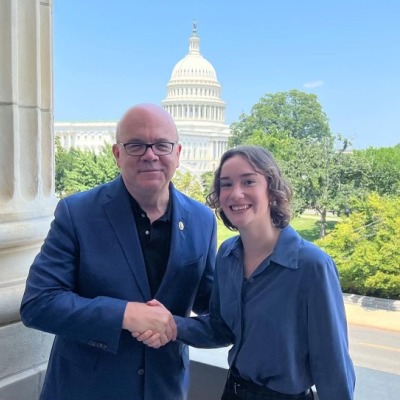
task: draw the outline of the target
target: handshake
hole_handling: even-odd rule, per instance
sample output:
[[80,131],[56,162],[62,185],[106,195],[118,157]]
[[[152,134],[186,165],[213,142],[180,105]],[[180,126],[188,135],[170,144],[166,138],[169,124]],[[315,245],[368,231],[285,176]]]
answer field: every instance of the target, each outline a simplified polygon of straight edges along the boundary
[[166,344],[170,341],[176,340],[177,334],[177,328],[172,315],[161,303],[154,299],[146,303],[129,302],[126,307],[124,315],[122,328],[128,330],[134,338],[153,348],[158,348]]

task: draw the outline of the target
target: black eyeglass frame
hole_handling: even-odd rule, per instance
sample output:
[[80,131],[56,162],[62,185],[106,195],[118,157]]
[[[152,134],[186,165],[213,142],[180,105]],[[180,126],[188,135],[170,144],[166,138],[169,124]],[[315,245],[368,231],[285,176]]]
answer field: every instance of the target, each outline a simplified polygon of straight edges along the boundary
[[[162,142],[148,143],[144,143],[126,142],[128,143],[116,142],[116,143],[123,146],[127,155],[140,157],[144,155],[147,151],[148,148],[152,148],[151,149],[155,155],[160,156],[164,156],[169,155],[173,152],[174,146],[178,143],[177,141],[173,142],[161,141]],[[166,144],[171,145],[171,148],[169,152],[160,154],[158,150],[154,150],[153,146],[159,145],[163,145],[161,144]],[[130,146],[128,145],[139,146],[145,150],[140,154],[130,154],[127,150],[127,146]]]

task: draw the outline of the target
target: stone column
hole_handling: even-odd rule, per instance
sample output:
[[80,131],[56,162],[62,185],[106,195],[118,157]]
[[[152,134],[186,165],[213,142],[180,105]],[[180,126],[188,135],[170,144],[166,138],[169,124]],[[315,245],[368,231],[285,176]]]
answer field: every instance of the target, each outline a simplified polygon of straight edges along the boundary
[[19,308],[28,270],[47,233],[56,202],[54,191],[54,163],[52,97],[52,0],[1,0],[0,5],[0,169],[0,359],[0,399],[37,399],[52,337],[26,328],[20,323]]

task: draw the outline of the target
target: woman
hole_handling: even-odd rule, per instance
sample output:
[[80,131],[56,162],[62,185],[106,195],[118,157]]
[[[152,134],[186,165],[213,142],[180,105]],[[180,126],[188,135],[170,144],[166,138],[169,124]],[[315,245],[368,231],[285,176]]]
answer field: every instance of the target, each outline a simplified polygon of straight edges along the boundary
[[[355,374],[348,350],[347,327],[343,300],[336,267],[331,258],[319,248],[303,239],[289,226],[292,191],[281,175],[279,168],[269,152],[260,147],[243,146],[229,150],[223,155],[215,175],[212,189],[207,201],[228,228],[239,231],[239,235],[226,240],[220,247],[217,258],[213,292],[208,315],[191,318],[175,317],[178,328],[178,339],[192,346],[206,348],[224,346],[233,343],[228,359],[230,369],[221,400],[246,399],[281,399],[313,399],[312,386],[316,386],[320,400],[353,400]],[[139,339],[155,347],[159,346],[156,337],[143,334]]]

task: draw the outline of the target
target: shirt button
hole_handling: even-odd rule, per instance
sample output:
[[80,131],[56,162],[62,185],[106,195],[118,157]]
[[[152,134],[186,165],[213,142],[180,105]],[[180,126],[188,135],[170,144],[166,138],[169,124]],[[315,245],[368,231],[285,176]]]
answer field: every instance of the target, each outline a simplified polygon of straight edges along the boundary
[[254,278],[249,278],[248,281],[249,283],[253,283],[254,282]]
[[146,235],[149,235],[150,233],[147,229],[145,232]]
[[141,214],[141,217],[144,218],[147,216],[145,214]]
[[144,369],[139,369],[137,372],[139,376],[140,374],[140,376],[144,374],[145,370],[144,372]]

